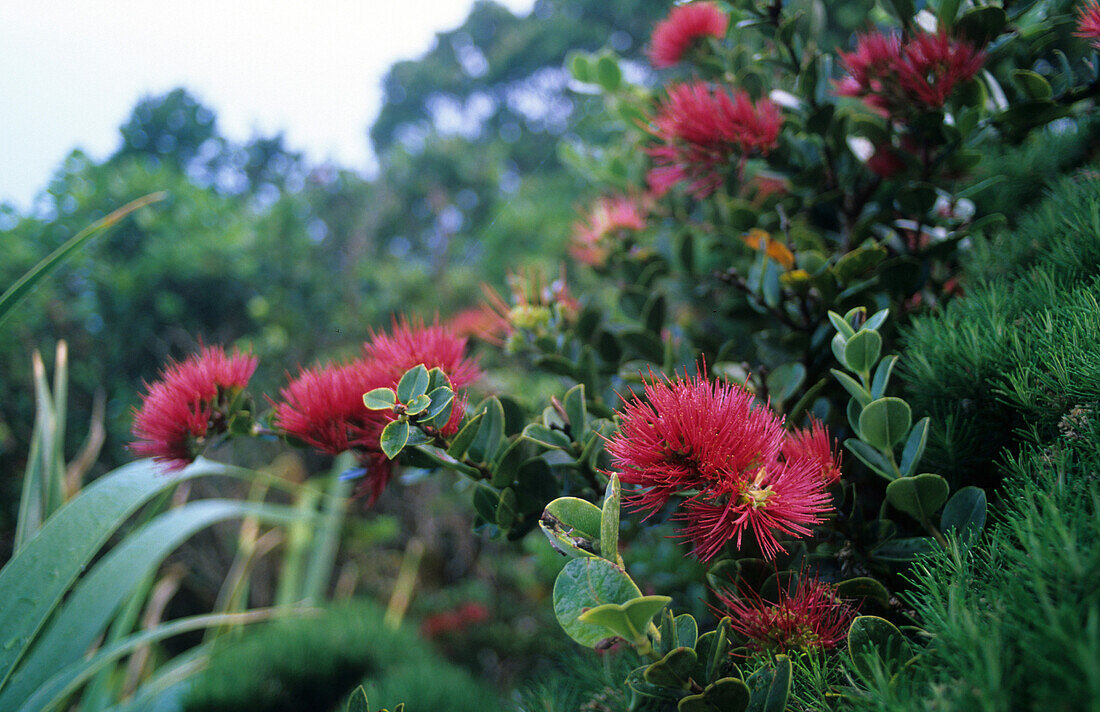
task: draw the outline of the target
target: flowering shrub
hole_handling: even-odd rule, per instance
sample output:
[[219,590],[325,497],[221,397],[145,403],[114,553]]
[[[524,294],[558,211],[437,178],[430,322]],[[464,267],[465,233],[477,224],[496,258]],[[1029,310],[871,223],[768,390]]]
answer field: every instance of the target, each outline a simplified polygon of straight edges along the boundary
[[[513,276],[507,296],[487,290],[488,305],[445,325],[397,318],[389,331],[370,332],[357,360],[301,370],[273,400],[270,417],[255,419],[242,392],[256,364],[249,356],[212,349],[166,369],[135,416],[135,450],[180,469],[220,435],[273,434],[330,455],[350,451],[361,492],[372,503],[404,467],[456,473],[468,481],[475,531],[516,541],[537,527],[567,560],[553,584],[553,613],[570,639],[604,654],[626,646],[639,656],[636,668],[615,684],[643,705],[693,711],[785,708],[794,673],[816,665],[797,688],[820,704],[900,671],[916,646],[901,630],[912,622],[896,594],[915,558],[935,550],[964,553],[974,546],[987,516],[985,491],[920,469],[932,422],[890,391],[897,355],[883,354],[895,327],[959,294],[957,267],[970,239],[997,228],[1003,217],[980,213],[973,198],[997,183],[971,179],[987,148],[1020,140],[1037,127],[1092,111],[1098,87],[1096,4],[1085,4],[1073,16],[1058,4],[1035,0],[1006,7],[942,2],[921,10],[898,0],[872,13],[875,29],[845,25],[830,14],[775,4],[697,2],[677,7],[654,30],[649,56],[657,72],[630,86],[612,53],[570,58],[575,80],[598,85],[621,128],[607,145],[562,151],[586,177],[599,179],[596,202],[577,222],[572,253],[614,291],[608,303],[571,294],[565,267],[555,280],[527,270]],[[691,604],[685,592],[637,582],[639,529],[656,527],[707,566],[709,615],[675,612]],[[463,390],[476,388],[482,367],[466,350],[472,333],[560,382],[549,403],[531,403],[530,393],[493,393],[475,404]],[[585,155],[619,158],[619,170],[595,170]],[[1076,33],[1044,34],[1047,23],[1076,23]]]

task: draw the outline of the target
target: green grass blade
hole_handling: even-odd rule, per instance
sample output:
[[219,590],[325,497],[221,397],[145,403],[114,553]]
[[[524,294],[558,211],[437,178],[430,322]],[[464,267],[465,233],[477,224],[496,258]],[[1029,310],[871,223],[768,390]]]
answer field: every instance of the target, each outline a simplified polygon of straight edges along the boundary
[[33,288],[58,267],[62,262],[94,236],[111,227],[131,213],[143,207],[164,199],[166,193],[160,192],[142,197],[116,210],[78,233],[59,247],[18,280],[0,296],[0,326],[9,317],[16,306],[27,297]]
[[56,344],[52,399],[54,422],[52,451],[47,461],[49,468],[47,472],[49,484],[46,513],[47,517],[59,508],[65,502],[65,458],[64,451],[68,389],[68,355],[66,342],[62,340]]
[[266,522],[289,523],[301,517],[295,510],[284,506],[227,500],[200,500],[169,511],[127,537],[107,554],[79,583],[40,636],[0,696],[0,709],[11,709],[31,693],[59,668],[76,662],[106,629],[120,607],[145,578],[155,571],[169,554],[195,533],[223,520],[251,516]]
[[57,672],[18,708],[18,712],[53,712],[101,668],[132,652],[140,646],[151,644],[176,635],[217,625],[250,623],[268,619],[281,612],[277,609],[259,609],[243,613],[199,615],[175,620],[158,626],[150,630],[137,633],[99,651],[89,659],[82,660]]
[[314,603],[322,601],[331,577],[348,503],[348,498],[354,485],[350,479],[341,479],[341,474],[353,465],[351,454],[346,453],[334,462],[330,476],[318,529],[313,539],[309,559],[302,590],[303,600]]
[[237,469],[204,460],[197,462],[174,476],[162,475],[150,459],[128,464],[99,478],[47,520],[42,527],[0,571],[0,689],[6,684],[15,666],[28,650],[34,638],[77,577],[116,529],[141,506],[158,493],[186,479],[214,474],[231,474]]
[[43,519],[43,503],[42,478],[40,473],[43,456],[42,449],[42,432],[45,427],[44,421],[47,414],[39,407],[36,415],[23,482],[13,545],[13,553],[17,555],[34,534],[41,526]]
[[105,704],[89,707],[86,695],[82,696],[82,709],[97,710],[104,712],[150,712],[156,709],[183,709],[182,700],[188,689],[191,677],[208,667],[212,645],[208,644],[201,644],[174,657],[157,668],[150,678],[143,682],[129,699],[109,707]]

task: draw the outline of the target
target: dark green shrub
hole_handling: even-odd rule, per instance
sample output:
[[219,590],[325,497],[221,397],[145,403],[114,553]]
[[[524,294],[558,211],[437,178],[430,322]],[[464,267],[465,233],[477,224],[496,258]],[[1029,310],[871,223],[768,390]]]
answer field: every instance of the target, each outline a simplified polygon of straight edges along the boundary
[[1095,710],[1100,708],[1100,463],[1100,412],[1093,406],[1073,410],[1059,421],[1061,435],[1049,446],[1028,445],[1020,455],[1008,458],[1005,466],[1004,507],[986,539],[965,554],[957,548],[930,556],[913,569],[914,591],[908,596],[922,625],[935,639],[899,679],[859,699],[859,707],[880,710]]
[[342,702],[360,682],[365,688],[373,708],[391,708],[404,701],[409,712],[462,712],[497,708],[496,697],[461,670],[440,657],[408,627],[395,630],[385,627],[381,610],[374,603],[359,601],[329,608],[314,616],[288,618],[245,630],[241,637],[216,650],[207,671],[197,678],[184,704],[187,712],[219,711],[280,712],[343,710]]

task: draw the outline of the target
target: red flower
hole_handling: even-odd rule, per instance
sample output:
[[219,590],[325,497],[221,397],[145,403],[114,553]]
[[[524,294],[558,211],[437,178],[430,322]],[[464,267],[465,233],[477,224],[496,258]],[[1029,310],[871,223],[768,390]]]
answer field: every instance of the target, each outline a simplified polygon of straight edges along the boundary
[[580,262],[593,266],[603,266],[611,250],[622,237],[632,231],[640,231],[646,229],[646,219],[637,201],[625,196],[600,197],[584,219],[573,224],[573,239],[570,249],[571,254]]
[[301,370],[299,375],[280,391],[282,402],[275,404],[274,425],[288,435],[330,455],[335,455],[354,448],[378,450],[378,437],[385,421],[380,412],[367,409],[363,402],[363,394],[375,388],[392,386],[391,380],[363,361],[348,364]]
[[841,459],[839,451],[834,451],[832,441],[825,426],[818,420],[812,418],[810,428],[803,430],[797,430],[789,434],[782,451],[785,461],[791,462],[805,458],[818,466],[820,475],[828,485],[840,480],[841,474],[840,465]]
[[394,387],[407,370],[423,363],[428,369],[439,368],[448,376],[455,390],[465,387],[481,376],[476,360],[465,358],[467,339],[456,335],[449,328],[438,323],[426,326],[422,320],[409,321],[405,319],[398,321],[395,317],[390,334],[371,331],[371,339],[363,345],[364,354],[381,372],[382,379],[391,381],[380,385]]
[[944,30],[937,33],[917,33],[904,42],[896,36],[879,33],[858,36],[856,50],[851,53],[840,52],[841,61],[850,74],[835,86],[837,93],[844,96],[862,97],[868,105],[894,116],[905,115],[917,110],[932,110],[942,108],[953,91],[960,83],[970,80],[981,68],[985,57],[983,52],[967,42],[954,40]]
[[845,640],[850,623],[855,614],[854,608],[836,597],[835,588],[812,577],[801,577],[793,595],[789,594],[780,586],[778,604],[771,604],[752,591],[738,596],[715,590],[719,605],[711,608],[717,616],[729,616],[731,628],[749,640],[748,645],[752,650],[782,653],[833,648]]
[[667,18],[656,24],[652,34],[649,56],[654,67],[661,68],[672,66],[680,62],[684,55],[698,39],[708,37],[723,38],[727,32],[729,19],[717,6],[708,2],[697,2],[672,8]]
[[132,433],[136,440],[130,447],[136,455],[151,457],[164,464],[166,470],[178,470],[193,461],[207,443],[209,437],[226,432],[229,417],[228,406],[246,386],[257,365],[257,359],[250,354],[243,354],[236,350],[229,356],[221,348],[209,347],[181,362],[171,363],[162,370],[159,380],[148,386],[141,406],[134,411]]
[[653,515],[679,493],[686,497],[673,519],[683,523],[678,535],[691,541],[694,555],[706,561],[714,556],[731,540],[740,548],[745,529],[751,529],[763,553],[770,559],[783,550],[776,535],[807,536],[810,526],[821,522],[832,503],[825,489],[832,475],[824,473],[835,461],[806,455],[801,439],[790,445],[781,420],[764,407],[753,407],[753,395],[737,385],[709,383],[701,375],[689,380],[685,377],[669,381],[653,381],[645,385],[645,400],[635,396],[620,410],[621,430],[609,440],[607,448],[622,482],[645,488],[628,494],[629,501]]
[[279,392],[283,401],[275,404],[273,424],[289,436],[330,455],[352,450],[367,474],[359,489],[368,493],[368,504],[373,502],[392,478],[393,464],[380,452],[379,437],[388,419],[382,412],[367,409],[363,402],[363,394],[375,388],[393,386],[392,380],[373,365],[363,360],[348,364],[301,370],[300,374]]
[[1078,7],[1078,21],[1075,36],[1089,40],[1094,48],[1100,49],[1100,0],[1089,0],[1082,5]]
[[721,169],[734,157],[738,158],[741,166],[752,153],[766,154],[776,145],[783,120],[777,105],[765,98],[754,104],[744,91],[713,90],[704,81],[672,85],[652,121],[654,135],[662,144],[647,149],[655,164],[647,176],[651,191],[661,196],[677,183],[688,181],[688,190],[698,198],[704,198],[714,191],[724,179]]

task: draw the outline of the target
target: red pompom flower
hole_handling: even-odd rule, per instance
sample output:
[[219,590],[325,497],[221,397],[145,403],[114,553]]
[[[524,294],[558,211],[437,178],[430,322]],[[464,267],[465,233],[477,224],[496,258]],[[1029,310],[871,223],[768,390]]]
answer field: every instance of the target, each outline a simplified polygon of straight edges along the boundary
[[426,326],[422,320],[395,319],[390,333],[371,331],[371,339],[363,345],[364,356],[380,371],[382,378],[391,381],[380,385],[394,387],[407,370],[421,364],[425,365],[427,369],[439,368],[446,374],[455,390],[463,388],[480,377],[481,372],[475,360],[465,356],[467,339],[457,335],[446,326],[436,323]]
[[654,128],[652,132],[661,144],[647,149],[655,165],[646,176],[653,194],[662,195],[677,183],[686,182],[688,190],[698,198],[706,198],[724,181],[723,168],[727,167],[733,157],[738,159],[738,171],[742,169],[747,158],[756,153],[766,154],[776,145],[783,120],[778,106],[766,98],[754,103],[746,92],[738,91],[731,93],[723,88],[712,89],[705,81],[672,84],[652,120]]
[[896,35],[877,33],[858,36],[855,52],[848,53],[840,52],[841,61],[850,75],[837,84],[837,94],[862,98],[867,104],[892,116],[902,116],[921,110],[934,110],[942,108],[956,87],[979,72],[985,59],[984,53],[966,41],[956,40],[944,31],[936,33],[917,33],[904,42]]
[[719,604],[711,608],[718,617],[729,616],[731,628],[748,640],[748,647],[754,650],[781,653],[830,649],[845,640],[849,626],[855,614],[854,608],[837,597],[834,587],[809,576],[799,578],[795,593],[789,594],[780,586],[778,603],[770,603],[754,592],[743,592],[739,597],[723,591],[714,591]]
[[802,430],[795,430],[789,434],[784,444],[782,451],[785,460],[789,462],[805,459],[814,464],[819,474],[828,485],[839,480],[842,474],[840,469],[841,459],[839,451],[834,449],[834,444],[825,427],[819,420],[811,418],[810,428]]
[[171,363],[162,370],[159,380],[149,385],[140,408],[135,409],[132,430],[135,441],[130,447],[135,454],[153,458],[164,465],[168,471],[181,469],[194,460],[213,436],[226,432],[230,416],[229,408],[248,383],[257,366],[255,356],[235,350],[230,356],[221,348],[209,347],[179,363]]
[[811,436],[812,450],[807,450],[800,435],[792,443],[780,419],[764,407],[754,407],[754,395],[736,385],[707,382],[703,376],[670,379],[646,382],[643,399],[636,395],[620,409],[621,429],[606,446],[622,482],[642,488],[628,495],[629,500],[652,516],[678,494],[686,497],[674,518],[683,524],[679,535],[692,542],[694,556],[707,561],[732,540],[739,548],[745,531],[750,529],[764,554],[772,559],[782,549],[776,535],[804,536],[833,508],[826,489],[832,475],[824,471],[836,462],[831,456],[822,460],[818,449],[823,441],[828,446],[827,435]]
[[696,2],[690,4],[673,7],[666,18],[655,25],[648,54],[654,67],[663,68],[672,66],[680,62],[685,54],[697,40],[707,37],[723,38],[727,32],[729,19],[718,7],[709,2]]
[[1100,49],[1100,0],[1089,0],[1078,7],[1078,18],[1075,36],[1089,40],[1094,48]]

